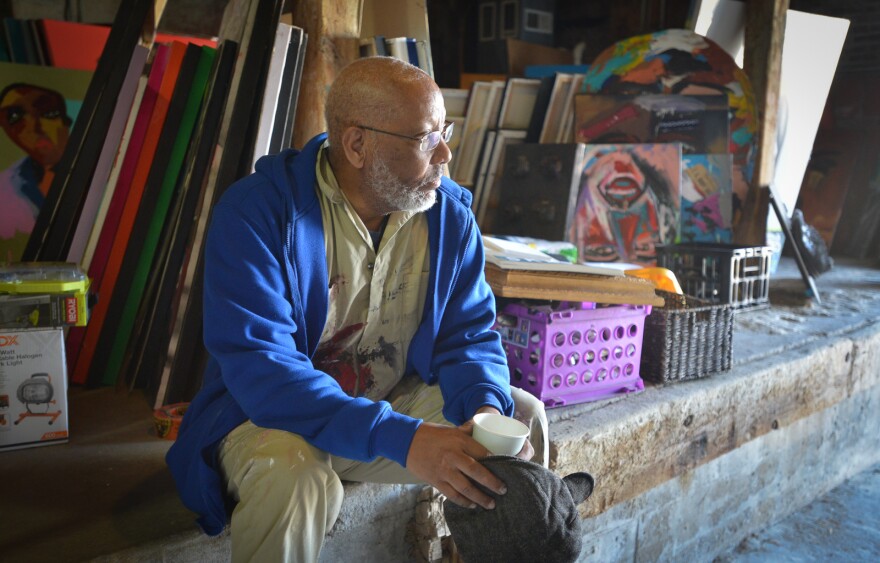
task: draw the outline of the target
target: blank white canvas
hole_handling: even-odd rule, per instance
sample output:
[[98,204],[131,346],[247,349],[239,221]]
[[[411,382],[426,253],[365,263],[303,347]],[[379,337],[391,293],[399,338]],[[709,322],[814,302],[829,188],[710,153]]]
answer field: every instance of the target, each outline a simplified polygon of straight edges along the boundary
[[460,117],[465,115],[469,92],[467,89],[452,88],[441,88],[441,92],[443,97],[447,116],[451,116]]
[[285,61],[288,53],[288,49],[293,33],[293,26],[279,21],[276,28],[273,49],[271,53],[266,83],[261,104],[261,110],[258,123],[257,134],[251,159],[253,171],[256,160],[269,153],[271,140],[280,96]]
[[[810,157],[818,128],[849,26],[848,20],[789,10],[787,13],[780,82],[780,102],[777,139],[778,145],[773,182],[775,193],[789,216],[794,209]],[[782,229],[772,212],[768,221],[768,229],[777,231]]]
[[498,129],[514,129],[527,130],[529,125],[536,101],[541,82],[539,79],[517,78],[508,78],[507,91],[505,91],[499,118]]
[[696,33],[712,40],[734,58],[738,66],[742,69],[743,63],[744,41],[745,3],[728,0],[701,0],[694,28]]

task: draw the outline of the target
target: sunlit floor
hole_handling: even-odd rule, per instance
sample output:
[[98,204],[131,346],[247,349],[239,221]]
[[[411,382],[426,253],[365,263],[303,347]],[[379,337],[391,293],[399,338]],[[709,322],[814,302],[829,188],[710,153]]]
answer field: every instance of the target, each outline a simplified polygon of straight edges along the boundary
[[880,562],[880,464],[855,476],[799,511],[761,533],[749,536],[732,552],[716,559],[716,563],[801,562]]

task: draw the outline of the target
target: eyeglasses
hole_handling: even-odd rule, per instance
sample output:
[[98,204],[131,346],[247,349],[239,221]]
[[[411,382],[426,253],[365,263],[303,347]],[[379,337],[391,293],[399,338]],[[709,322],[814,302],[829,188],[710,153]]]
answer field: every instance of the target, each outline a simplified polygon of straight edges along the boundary
[[410,136],[383,130],[363,125],[356,125],[363,129],[421,142],[420,143],[420,150],[426,152],[434,150],[439,144],[441,139],[445,142],[449,142],[453,134],[454,123],[450,121],[445,121],[442,130],[430,132],[421,136]]

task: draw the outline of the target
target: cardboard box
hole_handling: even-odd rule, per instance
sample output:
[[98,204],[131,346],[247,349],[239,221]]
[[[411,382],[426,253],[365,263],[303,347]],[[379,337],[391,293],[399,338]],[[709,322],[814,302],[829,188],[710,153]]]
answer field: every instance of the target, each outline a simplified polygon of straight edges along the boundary
[[511,77],[524,77],[526,67],[534,65],[570,65],[574,63],[573,51],[569,49],[552,47],[511,38],[477,43],[475,55],[469,57],[464,63],[463,71],[470,73],[479,73],[500,74]]
[[63,328],[14,331],[0,330],[0,451],[68,442],[67,376],[64,349]]

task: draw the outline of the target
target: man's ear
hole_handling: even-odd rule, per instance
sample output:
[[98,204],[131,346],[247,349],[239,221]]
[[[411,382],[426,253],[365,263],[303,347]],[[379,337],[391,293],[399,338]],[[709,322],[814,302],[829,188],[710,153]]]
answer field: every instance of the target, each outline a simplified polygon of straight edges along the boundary
[[353,126],[347,128],[342,135],[341,142],[344,154],[351,166],[358,169],[363,168],[365,161],[365,131],[358,127]]

